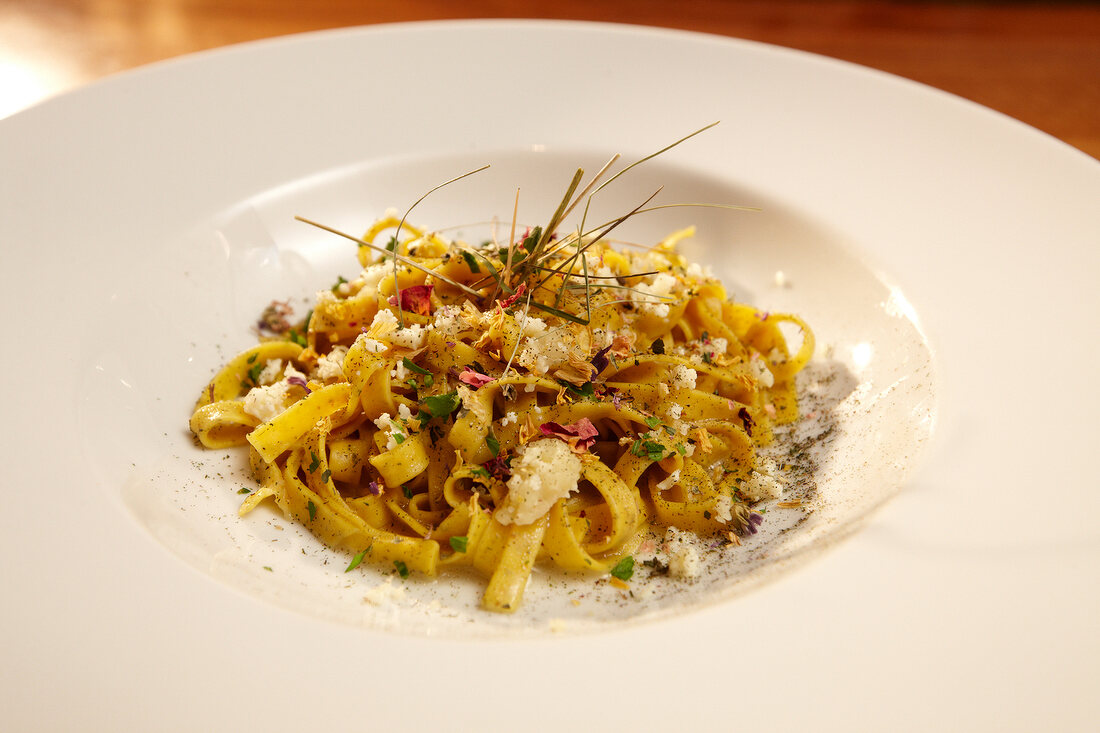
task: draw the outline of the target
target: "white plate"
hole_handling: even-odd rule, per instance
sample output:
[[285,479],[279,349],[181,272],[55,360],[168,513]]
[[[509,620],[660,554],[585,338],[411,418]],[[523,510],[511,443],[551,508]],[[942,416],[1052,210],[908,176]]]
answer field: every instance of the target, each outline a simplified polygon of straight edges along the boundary
[[[6,474],[2,531],[5,729],[298,729],[313,725],[559,728],[582,721],[615,729],[704,724],[825,729],[1087,729],[1096,723],[1090,697],[1098,668],[1098,506],[1089,450],[1096,435],[1095,328],[1100,164],[1054,140],[977,106],[884,74],[782,49],[704,36],[606,25],[501,22],[392,26],[301,36],[202,54],[112,78],[0,121],[0,239],[5,249],[3,301],[13,325],[4,361]],[[292,211],[351,228],[476,162],[494,164],[490,177],[441,191],[417,211],[432,226],[507,213],[514,184],[536,220],[561,171],[616,151],[637,158],[716,118],[721,126],[638,170],[624,198],[662,179],[669,199],[720,198],[763,206],[758,216],[677,211],[638,225],[636,239],[692,219],[701,225],[698,250],[762,307],[788,307],[806,314],[858,388],[840,424],[851,427],[822,475],[840,512],[785,563],[769,562],[744,585],[621,626],[595,603],[553,635],[545,608],[507,622],[441,619],[407,600],[383,612],[360,601],[372,578],[316,570],[327,557],[273,515],[241,522],[231,517],[233,461],[194,450],[183,429],[195,391],[220,361],[248,341],[247,318],[271,297],[309,292],[335,273],[354,271],[343,246],[287,223]],[[792,289],[769,287],[775,268],[789,273]],[[863,525],[867,511],[904,484],[904,489]]]

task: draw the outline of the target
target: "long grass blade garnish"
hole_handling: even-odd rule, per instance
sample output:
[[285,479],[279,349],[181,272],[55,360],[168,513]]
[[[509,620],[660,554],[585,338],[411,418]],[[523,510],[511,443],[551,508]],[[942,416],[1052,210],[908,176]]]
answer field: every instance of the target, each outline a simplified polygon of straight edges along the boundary
[[395,299],[397,304],[399,324],[400,329],[405,327],[401,302],[401,289],[399,283],[397,258],[396,257],[400,232],[408,216],[416,206],[434,192],[446,186],[487,169],[491,166],[487,164],[478,168],[462,174],[437,185],[426,192],[407,209],[399,222],[394,236],[394,277]]
[[396,249],[392,252],[363,239],[301,216],[294,216],[297,220],[328,232],[342,237],[374,250],[386,256],[394,256],[396,260],[403,264],[418,270],[461,290],[478,301],[483,297],[481,293],[438,272],[422,265],[411,259],[397,253]]
[[532,271],[533,266],[540,262],[547,243],[555,232],[563,217],[565,211],[573,199],[573,195],[579,185],[584,173],[583,169],[578,168],[562,200],[547,225],[542,231],[538,239],[529,253],[520,264],[521,272],[524,280]]
[[718,125],[720,121],[716,121],[693,132],[661,149],[634,162],[620,170],[594,190],[591,195],[594,195],[624,174],[635,167],[651,159],[656,157],[690,139]]

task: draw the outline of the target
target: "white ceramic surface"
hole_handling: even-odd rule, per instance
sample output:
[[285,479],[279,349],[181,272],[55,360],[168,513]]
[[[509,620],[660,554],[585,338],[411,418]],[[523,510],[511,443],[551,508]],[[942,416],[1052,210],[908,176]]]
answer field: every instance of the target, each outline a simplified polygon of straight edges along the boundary
[[[0,536],[4,654],[0,722],[8,730],[293,730],[322,725],[558,728],[583,718],[610,729],[650,729],[672,723],[800,729],[1090,730],[1096,726],[1099,506],[1090,456],[1098,398],[1090,379],[1097,304],[1100,164],[1034,130],[954,97],[869,70],[782,49],[698,35],[603,25],[495,22],[391,26],[309,35],[225,49],[120,75],[0,121],[0,234],[4,304],[16,327],[5,351],[4,499]],[[513,185],[523,186],[524,215],[536,221],[573,161],[642,155],[716,118],[723,124],[636,172],[622,197],[665,182],[665,200],[717,199],[761,206],[760,214],[674,210],[638,223],[630,236],[646,240],[689,220],[701,224],[695,251],[756,304],[803,312],[832,350],[821,358],[852,379],[838,420],[844,440],[825,451],[822,530],[798,534],[788,560],[765,556],[755,572],[639,614],[593,603],[571,618],[536,592],[528,615],[507,620],[426,613],[415,588],[397,606],[379,610],[361,599],[378,577],[325,571],[330,556],[273,514],[237,521],[234,459],[195,451],[183,429],[195,391],[223,359],[248,342],[247,321],[271,297],[306,294],[354,267],[346,246],[289,221],[294,212],[351,229],[473,164],[493,163],[490,175],[442,191],[417,210],[428,225],[469,224],[508,210]],[[787,272],[793,288],[773,287],[776,269]]]

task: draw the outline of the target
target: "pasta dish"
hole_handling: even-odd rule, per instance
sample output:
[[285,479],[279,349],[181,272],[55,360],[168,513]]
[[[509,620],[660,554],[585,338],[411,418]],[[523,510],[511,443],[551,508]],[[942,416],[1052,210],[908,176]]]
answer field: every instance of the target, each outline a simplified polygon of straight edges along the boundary
[[[757,455],[772,439],[773,426],[798,419],[794,378],[815,350],[811,330],[795,315],[767,313],[733,301],[709,270],[680,256],[676,244],[694,231],[679,231],[653,246],[612,248],[605,228],[559,235],[560,208],[549,224],[476,245],[455,241],[387,215],[357,239],[361,275],[320,291],[306,320],[291,324],[285,305],[274,303],[265,311],[260,342],[231,359],[201,392],[189,426],[205,448],[246,446],[258,488],[244,498],[242,516],[269,499],[327,545],[347,551],[350,569],[367,562],[400,574],[436,575],[451,566],[470,566],[487,579],[482,607],[495,611],[515,611],[534,566],[540,562],[625,583],[632,578],[636,550],[669,528],[738,541],[762,520],[755,503],[779,498],[783,488],[777,467]],[[802,332],[797,350],[789,348],[780,324]]]

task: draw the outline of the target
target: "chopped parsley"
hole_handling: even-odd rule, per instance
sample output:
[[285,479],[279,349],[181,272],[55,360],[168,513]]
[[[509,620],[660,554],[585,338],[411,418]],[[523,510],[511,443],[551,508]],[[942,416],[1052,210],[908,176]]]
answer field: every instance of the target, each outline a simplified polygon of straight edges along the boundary
[[342,276],[338,276],[338,280],[331,288],[331,292],[336,293],[341,285],[349,282]]
[[422,424],[432,417],[445,417],[453,412],[458,408],[460,401],[457,391],[443,394],[430,396],[423,401],[424,408],[429,418],[426,419],[421,417]]
[[577,387],[567,382],[560,382],[566,389],[570,393],[589,399],[595,399],[595,388],[593,382],[587,382],[579,387]]
[[242,488],[236,493],[241,494],[248,494],[252,493],[252,490],[248,488]]
[[637,439],[631,446],[630,451],[633,455],[646,457],[653,462],[659,460],[664,456],[665,452],[664,446],[656,441]]
[[248,380],[254,385],[259,385],[259,377],[265,366],[265,364],[257,362],[248,370]]
[[312,473],[316,471],[320,464],[319,458],[314,451],[310,450],[310,454],[312,461],[308,469],[309,472]]
[[307,509],[310,521],[314,520],[316,516],[316,507],[313,501],[309,500],[307,503]]
[[634,558],[628,555],[620,560],[611,570],[610,574],[614,577],[620,580],[626,581],[632,578],[634,570]]
[[401,578],[407,578],[410,572],[407,567],[406,563],[400,560],[394,560],[393,564]]
[[454,536],[450,538],[449,543],[453,550],[464,553],[467,551],[468,543],[468,538],[465,536]]
[[328,483],[331,477],[331,471],[327,468],[322,474],[321,478],[323,483]]
[[417,365],[407,357],[402,357],[402,363],[406,369],[415,373],[422,375],[431,375],[430,371]]
[[498,456],[500,451],[500,444],[497,438],[490,432],[486,437],[485,441],[491,452],[494,457]]
[[650,416],[645,418],[645,424],[651,429],[655,428],[660,422],[659,418],[655,416]]
[[360,565],[370,548],[369,547],[356,554],[344,572],[349,572]]

